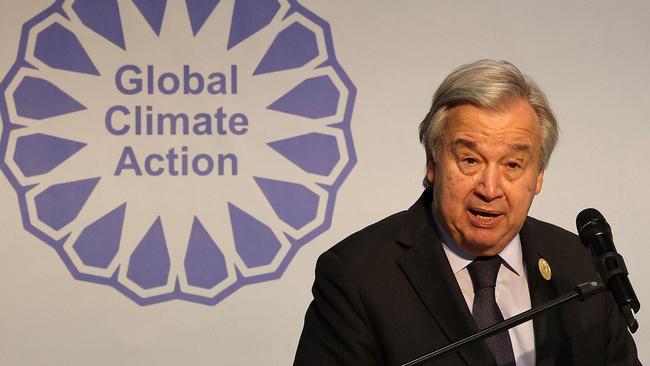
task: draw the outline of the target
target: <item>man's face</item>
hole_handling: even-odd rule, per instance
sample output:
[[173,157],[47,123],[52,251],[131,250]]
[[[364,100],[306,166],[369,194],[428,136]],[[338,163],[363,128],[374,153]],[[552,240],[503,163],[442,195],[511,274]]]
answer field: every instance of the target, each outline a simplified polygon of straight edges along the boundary
[[524,100],[517,100],[498,110],[488,110],[469,105],[460,105],[450,109],[442,140],[442,146],[437,165],[430,160],[427,165],[427,180],[433,184],[433,210],[455,243],[470,255],[496,255],[510,242],[522,227],[534,197],[541,190],[543,178],[539,160],[541,145],[541,139],[537,117],[529,103]]

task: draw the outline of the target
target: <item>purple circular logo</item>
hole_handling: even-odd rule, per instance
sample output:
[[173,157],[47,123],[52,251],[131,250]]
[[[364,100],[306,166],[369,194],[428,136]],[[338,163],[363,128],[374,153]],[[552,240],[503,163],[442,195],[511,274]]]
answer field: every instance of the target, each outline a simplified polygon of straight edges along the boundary
[[2,118],[1,167],[18,194],[25,229],[54,248],[76,279],[110,285],[141,305],[177,299],[214,305],[242,286],[279,278],[299,248],[329,228],[337,191],[356,161],[349,127],[356,90],[336,60],[328,24],[293,0],[104,0],[59,1],[24,25],[17,61],[1,84],[0,110]]

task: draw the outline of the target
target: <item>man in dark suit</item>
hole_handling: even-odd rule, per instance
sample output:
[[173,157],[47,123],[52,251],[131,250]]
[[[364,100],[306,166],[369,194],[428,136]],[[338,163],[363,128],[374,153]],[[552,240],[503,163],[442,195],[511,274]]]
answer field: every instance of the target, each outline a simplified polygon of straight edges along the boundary
[[[420,138],[428,155],[424,194],[409,210],[395,214],[352,235],[323,254],[318,261],[313,291],[314,299],[307,312],[303,330],[294,365],[400,365],[531,307],[540,305],[580,284],[597,278],[592,260],[576,236],[562,229],[526,216],[534,197],[541,190],[544,172],[557,138],[557,124],[545,96],[533,82],[509,62],[482,60],[457,69],[445,79],[434,96],[431,109],[420,126]],[[602,293],[583,302],[571,303],[512,329],[422,364],[430,365],[639,365],[635,345],[610,294]]]

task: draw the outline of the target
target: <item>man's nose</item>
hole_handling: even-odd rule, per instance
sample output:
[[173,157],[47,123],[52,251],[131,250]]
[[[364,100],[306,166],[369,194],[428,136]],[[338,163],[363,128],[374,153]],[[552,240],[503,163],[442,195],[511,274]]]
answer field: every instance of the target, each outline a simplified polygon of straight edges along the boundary
[[484,201],[489,202],[501,197],[504,194],[501,186],[501,178],[499,170],[496,165],[490,164],[485,167],[480,173],[478,182],[474,193]]

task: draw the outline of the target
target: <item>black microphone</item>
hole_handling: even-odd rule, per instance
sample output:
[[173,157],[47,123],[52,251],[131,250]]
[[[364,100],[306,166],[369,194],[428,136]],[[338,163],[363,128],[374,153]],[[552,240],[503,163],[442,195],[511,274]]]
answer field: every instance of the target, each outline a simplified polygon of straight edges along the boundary
[[592,208],[587,208],[579,213],[576,219],[577,230],[583,244],[590,250],[598,271],[606,285],[611,292],[627,323],[629,329],[633,334],[638,328],[638,324],[632,312],[637,313],[640,307],[639,301],[627,276],[628,272],[623,259],[621,255],[617,253],[613,240],[610,226],[600,212]]

